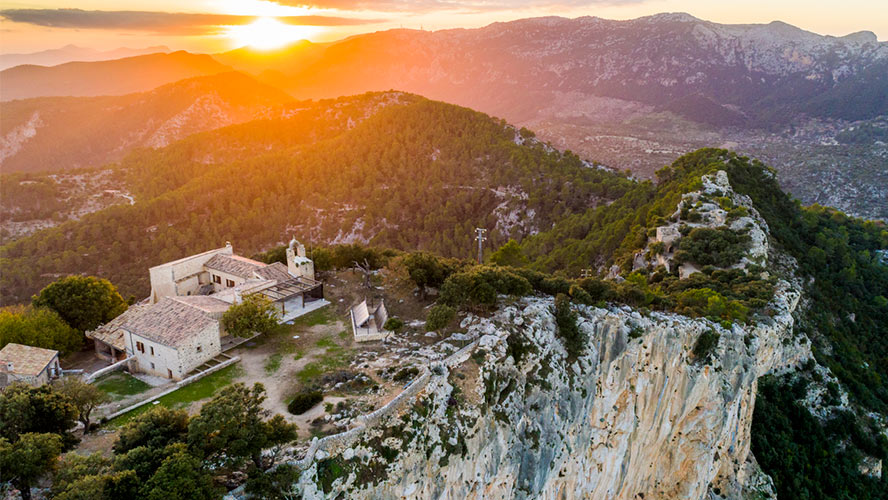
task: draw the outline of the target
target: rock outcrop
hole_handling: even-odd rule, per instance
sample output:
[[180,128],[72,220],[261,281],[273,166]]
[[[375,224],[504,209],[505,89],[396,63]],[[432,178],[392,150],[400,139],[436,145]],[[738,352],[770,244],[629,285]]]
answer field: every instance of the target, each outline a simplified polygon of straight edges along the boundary
[[[467,331],[481,340],[471,363],[479,363],[479,375],[470,395],[457,388],[464,383],[444,366],[436,366],[426,389],[406,412],[364,432],[358,443],[338,452],[320,454],[294,487],[307,498],[335,498],[341,492],[349,498],[666,498],[743,497],[745,488],[756,488],[767,495],[769,481],[760,472],[749,452],[749,436],[758,376],[786,369],[811,356],[807,345],[792,342],[792,316],[800,293],[781,281],[772,305],[776,314],[749,327],[724,328],[709,321],[659,313],[644,315],[627,307],[596,308],[579,306],[579,326],[589,339],[587,350],[577,360],[570,360],[559,339],[550,299],[528,298],[506,307],[490,318],[474,318]],[[704,357],[691,354],[700,335],[718,334],[717,346]]]
[[[431,366],[421,391],[411,392],[398,411],[314,448],[313,455],[297,463],[302,475],[292,488],[305,498],[397,498],[460,499],[535,498],[680,499],[770,497],[774,487],[750,454],[750,433],[758,379],[765,374],[786,372],[812,357],[807,337],[793,335],[794,314],[800,302],[800,283],[778,280],[769,306],[745,324],[717,323],[670,313],[639,311],[626,306],[593,307],[576,305],[577,326],[587,339],[582,353],[568,353],[560,336],[551,298],[531,297],[512,302],[488,318],[469,316],[459,325],[467,331],[460,338],[476,340],[473,356]],[[724,171],[702,177],[702,189],[684,196],[671,222],[658,228],[646,252],[635,257],[646,262],[654,244],[661,246],[658,265],[668,265],[681,237],[680,224],[742,230],[751,236],[743,257],[734,267],[746,270],[749,264],[765,265],[769,254],[766,225],[748,198],[733,192]],[[689,209],[698,210],[695,221],[685,221]]]

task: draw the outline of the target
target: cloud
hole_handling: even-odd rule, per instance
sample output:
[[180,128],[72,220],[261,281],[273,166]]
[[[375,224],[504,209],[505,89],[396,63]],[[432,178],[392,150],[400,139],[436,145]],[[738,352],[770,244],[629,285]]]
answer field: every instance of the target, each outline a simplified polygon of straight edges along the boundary
[[[206,34],[208,30],[223,25],[239,25],[248,24],[257,18],[253,16],[247,16],[201,13],[185,13],[138,11],[89,11],[78,9],[0,9],[0,16],[9,21],[46,27],[82,29],[101,29],[125,31],[147,31],[168,34]],[[385,20],[324,16],[279,16],[275,18],[284,23],[296,25],[327,26],[342,26],[380,23]]]

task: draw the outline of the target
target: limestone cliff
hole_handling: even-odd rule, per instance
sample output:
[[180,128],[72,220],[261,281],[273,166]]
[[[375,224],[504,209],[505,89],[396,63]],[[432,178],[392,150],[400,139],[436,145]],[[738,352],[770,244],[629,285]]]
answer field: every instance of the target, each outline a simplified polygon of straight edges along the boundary
[[[293,489],[305,498],[424,498],[435,499],[560,498],[681,499],[771,497],[771,481],[758,467],[750,452],[750,432],[758,377],[791,369],[812,355],[805,336],[793,336],[793,316],[800,299],[799,284],[780,280],[767,310],[745,324],[730,325],[668,313],[638,311],[626,306],[592,307],[575,305],[579,328],[589,339],[583,352],[574,359],[566,351],[554,319],[552,298],[533,297],[511,302],[489,317],[468,316],[462,322],[463,338],[476,339],[472,356],[435,364],[422,377],[422,391],[413,391],[383,418],[312,448],[299,466],[303,471]],[[685,196],[678,208],[690,203],[702,214],[698,225],[743,227],[751,236],[751,243],[740,265],[764,264],[768,256],[767,227],[748,200],[733,193],[724,171],[703,178],[702,190]],[[726,197],[745,210],[731,222],[720,206],[706,202],[706,196]],[[651,264],[672,256],[671,247]],[[656,243],[670,230],[658,229]]]
[[[757,378],[767,372],[784,369],[809,356],[808,347],[788,342],[799,293],[782,282],[774,301],[775,316],[753,327],[726,329],[705,320],[691,320],[683,316],[655,313],[644,315],[626,308],[580,308],[580,328],[589,335],[589,346],[584,355],[570,364],[558,337],[549,299],[526,299],[505,308],[489,319],[472,318],[467,331],[481,338],[475,359],[481,361],[479,382],[475,386],[477,405],[453,392],[457,381],[443,365],[436,367],[426,390],[408,411],[366,431],[357,443],[329,456],[321,451],[296,485],[306,498],[334,498],[342,491],[350,498],[703,498],[708,494],[739,498],[757,473],[749,453],[749,435]],[[716,349],[704,360],[690,354],[699,335],[711,331],[719,333]]]

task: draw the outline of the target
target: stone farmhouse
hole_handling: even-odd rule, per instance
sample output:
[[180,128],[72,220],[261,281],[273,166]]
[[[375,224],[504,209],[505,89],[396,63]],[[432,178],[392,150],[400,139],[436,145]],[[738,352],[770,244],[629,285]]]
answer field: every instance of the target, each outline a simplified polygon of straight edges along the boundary
[[9,343],[0,350],[0,387],[4,387],[14,382],[20,381],[33,385],[42,385],[60,376],[62,372],[59,362],[59,351],[13,343]]
[[227,335],[220,326],[221,317],[232,304],[239,303],[245,295],[258,294],[267,297],[280,309],[282,322],[288,321],[329,303],[323,297],[323,284],[315,279],[313,262],[306,257],[304,246],[293,240],[287,250],[287,266],[281,263],[267,264],[234,254],[230,245],[150,268],[151,295],[144,303],[135,305],[110,322],[87,334],[95,343],[96,355],[113,363],[126,359],[131,370],[180,381],[198,367],[245,340]]

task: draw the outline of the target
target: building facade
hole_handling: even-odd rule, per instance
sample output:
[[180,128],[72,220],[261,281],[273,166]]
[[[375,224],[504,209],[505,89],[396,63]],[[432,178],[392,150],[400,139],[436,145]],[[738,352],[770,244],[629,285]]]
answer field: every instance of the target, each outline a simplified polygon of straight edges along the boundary
[[266,297],[279,309],[282,321],[287,321],[329,303],[323,297],[323,283],[314,280],[314,263],[305,256],[305,247],[293,240],[287,250],[287,266],[279,262],[267,264],[234,254],[231,245],[153,267],[149,271],[151,282],[151,295],[145,303],[133,306],[117,318],[85,335],[95,341],[96,355],[111,362],[130,359],[130,370],[177,380],[184,378],[192,371],[242,340],[229,338],[221,327],[221,318],[231,305],[241,302],[246,295],[257,294]]

